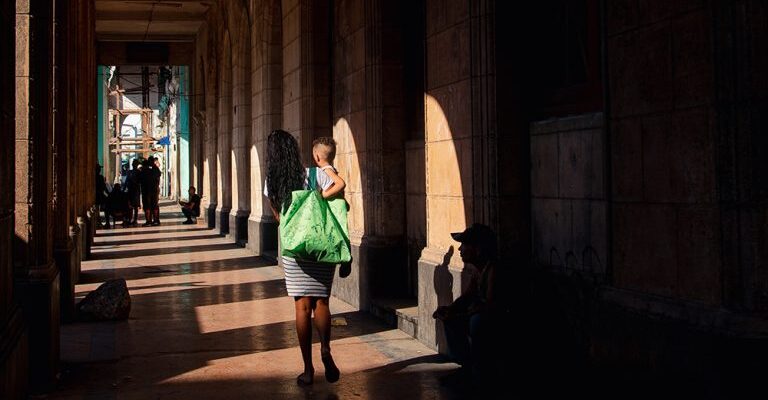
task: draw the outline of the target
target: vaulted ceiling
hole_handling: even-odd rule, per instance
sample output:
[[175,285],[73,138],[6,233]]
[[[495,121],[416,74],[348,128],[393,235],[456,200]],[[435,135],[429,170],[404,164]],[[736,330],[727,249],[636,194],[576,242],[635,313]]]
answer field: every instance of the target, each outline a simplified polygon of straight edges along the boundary
[[205,15],[209,8],[215,5],[216,1],[212,0],[167,0],[155,1],[133,0],[95,0],[96,16],[96,28],[97,40],[102,41],[161,42],[192,41],[194,36],[205,19]]

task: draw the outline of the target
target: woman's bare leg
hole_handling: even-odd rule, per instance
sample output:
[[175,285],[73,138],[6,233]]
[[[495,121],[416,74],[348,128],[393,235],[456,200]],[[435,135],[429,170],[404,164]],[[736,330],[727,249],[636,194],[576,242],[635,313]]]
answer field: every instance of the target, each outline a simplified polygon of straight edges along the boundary
[[312,298],[308,297],[297,297],[295,300],[295,308],[296,328],[303,360],[304,364],[304,372],[297,377],[297,382],[302,385],[310,384],[313,382],[314,370],[312,363],[312,354],[311,350],[312,338],[311,324],[312,302]]
[[331,335],[331,318],[328,301],[328,298],[314,298],[312,303],[314,311],[315,321],[315,325],[319,333],[321,345],[321,356],[325,369],[326,380],[330,382],[336,382],[339,378],[340,373],[332,358],[330,345]]

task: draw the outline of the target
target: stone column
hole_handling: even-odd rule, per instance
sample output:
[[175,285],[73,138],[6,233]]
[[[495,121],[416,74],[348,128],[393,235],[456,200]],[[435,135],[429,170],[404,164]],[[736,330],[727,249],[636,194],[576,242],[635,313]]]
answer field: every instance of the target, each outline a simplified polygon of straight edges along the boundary
[[208,29],[207,51],[206,92],[205,98],[206,106],[205,149],[203,196],[203,203],[206,207],[206,217],[209,229],[216,227],[216,209],[218,205],[218,187],[217,154],[218,154],[217,131],[218,112],[217,105],[217,64],[215,54],[216,54],[215,47],[216,43],[211,32],[212,28],[209,24]]
[[232,200],[231,148],[232,126],[232,78],[231,45],[228,31],[225,31],[219,55],[219,65],[218,122],[217,143],[218,147],[217,160],[217,174],[219,178],[217,191],[218,203],[216,210],[216,221],[219,233],[225,235],[229,233],[229,214],[231,210]]
[[[9,91],[0,98],[0,128],[5,134],[0,135],[0,188],[5,189],[0,192],[0,348],[4,350],[0,354],[0,397],[6,399],[21,399],[26,395],[28,382],[28,368],[29,356],[27,328],[20,308],[16,301],[18,296],[15,292],[12,260],[14,217],[14,191],[9,188],[14,188],[15,136],[9,133],[15,131],[15,96]],[[0,64],[0,86],[11,89],[15,84],[15,64],[9,60],[15,60],[16,26],[15,2],[6,1],[0,4],[0,59],[5,61]]]
[[255,11],[254,24],[251,31],[252,81],[251,89],[253,94],[252,106],[251,147],[250,159],[251,163],[251,212],[248,222],[248,246],[255,254],[260,255],[267,251],[277,251],[277,223],[272,214],[267,201],[263,194],[263,187],[265,180],[266,137],[270,132],[281,127],[282,111],[282,58],[282,24],[281,1],[277,0],[263,1],[263,7]]
[[[85,72],[83,76],[85,80],[85,96],[83,97],[86,102],[87,112],[86,125],[88,165],[92,169],[98,162],[97,150],[99,152],[97,139],[98,132],[96,94],[97,73],[96,66],[96,55],[94,50],[96,46],[95,33],[95,9],[94,2],[85,2],[83,6],[86,11],[86,22],[85,45],[86,57]],[[95,179],[86,180],[87,185],[86,190],[86,198],[92,215],[97,212],[95,205]],[[90,223],[90,228],[88,240],[87,256],[90,258],[90,250],[94,240],[96,228],[99,218],[92,217]]]
[[190,159],[191,183],[196,189],[198,194],[202,196],[203,180],[203,172],[204,152],[203,154],[204,144],[205,120],[203,116],[205,112],[204,97],[205,92],[203,75],[204,71],[202,64],[198,63],[189,67],[194,78],[190,83],[190,88],[192,96],[192,105],[190,129]]
[[327,136],[331,134],[330,124],[328,54],[328,23],[329,3],[317,2],[309,0],[300,0],[293,2],[287,2],[282,9],[283,21],[283,80],[286,85],[283,89],[283,129],[293,134],[298,140],[305,165],[311,165],[311,144],[314,138],[320,136]]
[[74,313],[74,285],[77,280],[80,268],[78,253],[74,251],[76,233],[72,224],[73,218],[70,193],[73,172],[70,164],[72,152],[70,140],[71,131],[68,125],[68,114],[73,112],[69,102],[69,91],[75,89],[69,85],[69,74],[71,62],[70,53],[74,37],[69,34],[69,24],[70,6],[60,0],[55,3],[55,34],[53,90],[54,175],[54,256],[61,275],[61,303],[62,315],[65,320],[72,320]]
[[459,295],[464,284],[462,271],[464,267],[458,253],[458,243],[452,240],[450,233],[458,231],[477,221],[495,226],[493,205],[495,174],[493,144],[495,128],[493,114],[495,95],[493,91],[493,18],[492,1],[467,2],[451,1],[445,2],[426,0],[426,91],[425,138],[427,206],[427,247],[423,250],[419,265],[418,279],[419,283],[418,297],[419,317],[418,339],[433,348],[445,349],[441,340],[441,327],[436,325],[431,315],[438,305],[446,304]]
[[334,96],[334,136],[338,144],[336,166],[347,181],[346,196],[350,204],[349,220],[353,257],[350,275],[334,285],[334,294],[361,309],[369,309],[371,299],[377,297],[406,298],[408,285],[405,233],[405,157],[404,152],[405,130],[403,107],[403,57],[400,21],[394,17],[402,12],[398,3],[375,0],[367,0],[360,7],[336,9],[335,21],[343,21],[334,27],[334,46],[347,51],[334,51],[334,86],[343,96]]
[[[64,82],[61,89],[66,97],[62,102],[66,106],[61,113],[66,125],[67,137],[67,155],[69,183],[66,193],[67,197],[69,233],[73,248],[73,259],[77,269],[76,275],[79,275],[80,263],[84,257],[83,248],[83,233],[78,223],[79,210],[77,185],[80,173],[77,169],[77,109],[77,78],[78,72],[77,68],[78,34],[77,19],[79,3],[70,1],[66,6],[67,10],[65,14],[66,20],[61,22],[65,29],[62,39],[64,43],[64,66],[61,75]],[[78,279],[74,276],[73,283]],[[57,7],[57,14],[61,11]]]
[[234,28],[238,33],[235,38],[232,70],[233,100],[232,114],[234,125],[232,132],[231,172],[232,192],[232,210],[229,217],[230,238],[244,247],[248,240],[247,222],[250,214],[250,168],[249,151],[251,135],[251,123],[250,42],[250,30],[244,13],[240,13],[239,22]]
[[16,286],[29,328],[30,352],[29,362],[30,382],[33,390],[47,390],[55,381],[59,366],[59,272],[53,258],[53,240],[52,189],[53,185],[52,150],[52,94],[51,89],[53,82],[53,7],[50,1],[37,0],[17,4],[16,15],[16,122],[15,153],[16,157],[15,206],[15,233],[13,255]]
[[76,192],[76,222],[79,233],[79,240],[78,247],[81,260],[85,260],[88,256],[90,246],[89,239],[92,231],[91,220],[92,210],[89,210],[90,205],[87,194],[87,183],[94,180],[94,165],[88,165],[87,102],[87,88],[85,80],[87,75],[87,49],[83,44],[87,42],[87,30],[88,30],[86,9],[84,0],[76,0],[71,6],[75,8],[72,17],[73,36],[76,43],[73,50],[73,77],[72,84],[75,88],[72,103],[74,108],[74,120],[73,124],[74,134],[73,156],[75,172],[74,188]]

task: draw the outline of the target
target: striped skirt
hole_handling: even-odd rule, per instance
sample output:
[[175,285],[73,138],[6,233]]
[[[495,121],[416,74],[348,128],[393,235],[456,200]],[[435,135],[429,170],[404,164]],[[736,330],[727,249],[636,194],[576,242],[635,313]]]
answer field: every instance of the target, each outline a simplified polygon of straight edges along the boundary
[[283,256],[282,259],[285,277],[287,291],[289,296],[294,297],[308,296],[309,297],[329,297],[330,295],[336,268],[335,264],[318,263],[308,262],[302,260],[298,261],[292,258]]

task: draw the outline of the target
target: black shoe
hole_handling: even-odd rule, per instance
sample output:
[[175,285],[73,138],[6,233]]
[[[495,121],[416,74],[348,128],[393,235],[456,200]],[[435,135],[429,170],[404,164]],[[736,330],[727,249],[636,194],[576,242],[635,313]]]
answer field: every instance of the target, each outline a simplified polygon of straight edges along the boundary
[[144,227],[148,227],[153,225],[152,222],[145,222],[145,223],[141,225]]
[[351,262],[347,262],[349,263],[344,263],[340,264],[339,273],[340,278],[344,278],[348,277],[351,273]]
[[183,224],[187,225],[190,224],[194,224],[194,222],[190,219],[187,220],[182,223]]
[[161,225],[160,221],[154,221],[153,223],[152,221],[152,226],[157,226]]

